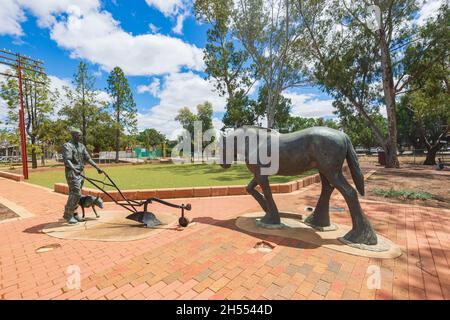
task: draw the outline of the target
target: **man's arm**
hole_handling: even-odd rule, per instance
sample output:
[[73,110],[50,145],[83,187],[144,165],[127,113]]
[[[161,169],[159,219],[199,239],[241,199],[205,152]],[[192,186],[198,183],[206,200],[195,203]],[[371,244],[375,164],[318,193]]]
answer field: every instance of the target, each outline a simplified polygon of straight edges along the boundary
[[77,173],[79,172],[74,166],[72,162],[71,162],[69,158],[70,158],[71,151],[69,146],[66,144],[63,145],[62,155],[65,166],[69,168]]
[[94,167],[96,169],[100,175],[103,171],[92,159],[88,152],[86,148],[84,148],[84,160]]

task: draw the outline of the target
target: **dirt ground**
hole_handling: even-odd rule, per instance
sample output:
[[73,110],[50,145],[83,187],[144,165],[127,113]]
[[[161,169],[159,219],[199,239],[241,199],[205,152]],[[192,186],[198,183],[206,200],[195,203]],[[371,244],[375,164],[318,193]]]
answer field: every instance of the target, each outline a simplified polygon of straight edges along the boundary
[[[372,169],[376,169],[376,172],[366,179],[365,183],[366,187],[366,199],[389,202],[427,206],[450,209],[450,169],[439,171],[435,170],[430,166],[406,165],[402,165],[400,169],[388,169],[378,166],[372,166]],[[403,199],[395,198],[389,198],[377,195],[372,191],[377,188],[388,190],[393,187],[396,190],[404,189],[409,190],[427,192],[432,195],[432,199],[422,200]],[[369,168],[366,167],[362,170],[368,172]]]
[[12,218],[18,217],[18,215],[14,212],[12,211],[8,208],[0,203],[0,221]]
[[[425,160],[426,159],[425,155],[416,156],[412,155],[399,155],[398,158],[401,166],[402,165],[421,165]],[[378,156],[376,155],[358,155],[358,159],[361,165],[362,164],[378,165]]]

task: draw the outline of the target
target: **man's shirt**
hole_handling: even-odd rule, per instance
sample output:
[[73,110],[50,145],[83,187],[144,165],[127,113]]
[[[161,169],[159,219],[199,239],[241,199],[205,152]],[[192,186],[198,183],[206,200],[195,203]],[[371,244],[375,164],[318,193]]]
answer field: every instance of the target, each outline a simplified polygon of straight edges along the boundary
[[71,141],[64,144],[62,154],[63,158],[66,168],[70,168],[67,161],[70,160],[70,161],[76,169],[82,171],[84,168],[84,163],[90,160],[91,158],[85,146],[81,143],[75,144]]

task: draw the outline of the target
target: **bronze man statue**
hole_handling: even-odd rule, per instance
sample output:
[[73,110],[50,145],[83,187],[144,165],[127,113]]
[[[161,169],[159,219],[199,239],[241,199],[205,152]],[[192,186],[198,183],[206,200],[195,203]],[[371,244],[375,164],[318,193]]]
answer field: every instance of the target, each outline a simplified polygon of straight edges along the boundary
[[96,163],[92,160],[85,146],[80,141],[81,135],[81,131],[75,128],[70,128],[72,139],[63,145],[63,150],[62,154],[65,166],[65,174],[67,183],[69,187],[69,196],[65,208],[63,218],[70,224],[75,224],[84,221],[84,219],[78,215],[76,211],[80,200],[82,187],[85,179],[80,175],[84,173],[84,164],[87,162],[97,169],[99,174],[103,173],[102,169],[98,167]]

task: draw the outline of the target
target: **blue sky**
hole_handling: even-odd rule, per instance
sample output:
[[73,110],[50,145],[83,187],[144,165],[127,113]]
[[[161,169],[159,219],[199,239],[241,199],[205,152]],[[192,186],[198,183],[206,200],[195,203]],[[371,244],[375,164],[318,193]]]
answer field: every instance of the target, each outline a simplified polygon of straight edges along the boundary
[[[187,0],[38,0],[0,0],[0,47],[44,60],[47,74],[51,77],[53,87],[60,89],[64,85],[70,85],[72,77],[80,60],[87,62],[96,78],[96,87],[101,91],[105,90],[108,73],[115,65],[121,67],[128,77],[138,109],[138,125],[140,129],[153,127],[170,136],[180,127],[174,120],[178,109],[185,106],[195,111],[196,105],[206,100],[213,102],[215,127],[220,127],[226,100],[214,92],[212,84],[204,79],[202,53],[206,40],[207,25],[197,23],[192,14],[192,2]],[[307,87],[286,93],[293,103],[292,114],[302,116],[316,117],[332,115],[332,100],[317,88]],[[4,115],[4,102],[0,101],[0,112]]]

